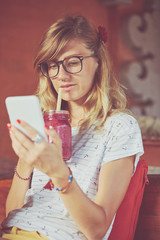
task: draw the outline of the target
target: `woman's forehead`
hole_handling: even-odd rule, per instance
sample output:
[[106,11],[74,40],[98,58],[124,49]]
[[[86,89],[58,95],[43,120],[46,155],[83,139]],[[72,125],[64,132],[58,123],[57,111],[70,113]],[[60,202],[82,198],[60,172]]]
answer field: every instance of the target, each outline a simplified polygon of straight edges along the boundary
[[70,56],[74,55],[73,56],[77,54],[78,55],[82,55],[86,53],[90,53],[91,52],[87,47],[84,41],[80,39],[75,39],[68,41],[68,43],[66,45],[59,53],[56,57],[56,59],[61,60],[61,58],[64,58]]

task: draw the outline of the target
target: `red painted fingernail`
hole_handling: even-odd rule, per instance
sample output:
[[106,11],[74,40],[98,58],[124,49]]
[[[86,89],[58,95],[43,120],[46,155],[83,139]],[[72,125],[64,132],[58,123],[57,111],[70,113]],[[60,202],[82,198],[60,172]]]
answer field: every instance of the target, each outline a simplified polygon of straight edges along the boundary
[[21,124],[21,120],[17,119],[16,121],[20,124]]
[[8,130],[9,129],[13,126],[9,123],[7,123]]

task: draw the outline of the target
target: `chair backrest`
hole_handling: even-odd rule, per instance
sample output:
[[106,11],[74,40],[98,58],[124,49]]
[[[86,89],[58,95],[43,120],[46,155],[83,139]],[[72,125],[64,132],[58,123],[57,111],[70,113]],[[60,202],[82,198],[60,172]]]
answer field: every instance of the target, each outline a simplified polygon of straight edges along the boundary
[[140,160],[138,164],[135,172],[130,182],[128,189],[124,198],[120,206],[117,211],[115,219],[112,230],[108,239],[109,240],[133,240],[135,232],[139,214],[139,212],[143,196],[145,185],[148,181],[147,174],[148,170],[148,166],[145,160]]

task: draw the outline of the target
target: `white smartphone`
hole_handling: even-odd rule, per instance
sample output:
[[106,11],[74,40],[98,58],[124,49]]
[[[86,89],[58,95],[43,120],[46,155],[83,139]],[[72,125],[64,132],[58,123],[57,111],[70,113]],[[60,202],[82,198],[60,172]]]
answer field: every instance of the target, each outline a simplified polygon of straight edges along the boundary
[[15,126],[27,135],[26,131],[17,123],[17,119],[23,120],[36,130],[47,142],[47,137],[44,128],[45,124],[44,123],[43,115],[41,109],[39,100],[37,96],[33,95],[28,95],[30,96],[15,96],[7,97],[5,101],[9,117],[11,124]]

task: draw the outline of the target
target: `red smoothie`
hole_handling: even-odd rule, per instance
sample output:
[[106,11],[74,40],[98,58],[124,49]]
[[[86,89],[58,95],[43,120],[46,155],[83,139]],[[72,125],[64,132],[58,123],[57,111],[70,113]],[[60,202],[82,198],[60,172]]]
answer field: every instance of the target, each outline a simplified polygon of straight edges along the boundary
[[[65,161],[70,159],[71,157],[71,127],[69,123],[69,112],[67,111],[62,110],[58,111],[54,110],[49,110],[44,113],[44,117],[45,127],[48,129],[55,129],[55,130],[61,139],[62,141],[62,150],[63,158]],[[48,136],[48,140],[51,144],[52,143],[52,139]]]

